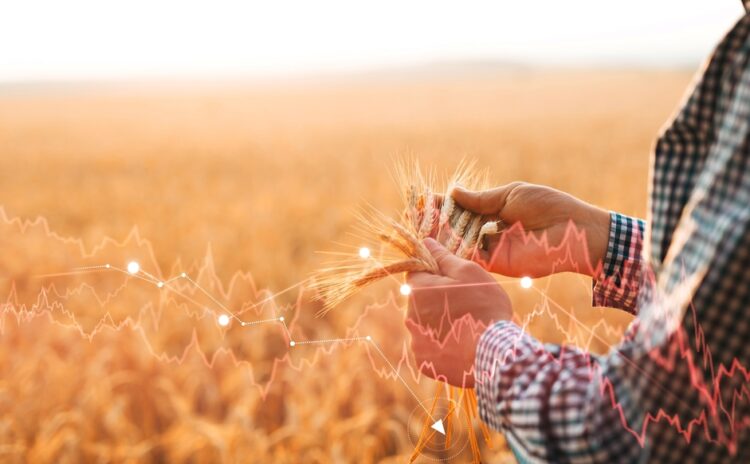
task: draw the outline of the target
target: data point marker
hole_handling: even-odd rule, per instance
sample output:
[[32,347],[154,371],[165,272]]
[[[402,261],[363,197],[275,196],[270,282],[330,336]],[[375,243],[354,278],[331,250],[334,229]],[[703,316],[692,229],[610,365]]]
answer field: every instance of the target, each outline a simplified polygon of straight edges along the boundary
[[138,262],[134,261],[132,261],[127,264],[127,272],[133,275],[137,274],[140,270],[140,266]]
[[280,318],[279,316],[279,321],[283,322],[285,319],[282,315]]
[[294,342],[296,341],[290,341],[290,346],[293,347],[294,347],[296,343]]
[[164,282],[161,282],[161,281],[157,283],[157,287],[159,288],[163,288],[164,286]]
[[531,288],[533,283],[531,277],[525,276],[521,278],[520,282],[520,286],[525,289]]
[[410,286],[407,284],[405,283],[400,286],[400,293],[405,296],[406,296],[410,295],[412,290]]
[[229,316],[225,314],[223,314],[218,317],[218,321],[219,325],[223,326],[227,326],[229,324],[230,320]]
[[365,247],[363,247],[359,249],[359,256],[364,259],[366,259],[370,257],[371,256],[371,252],[369,248]]
[[368,335],[367,337],[366,335],[366,340],[371,341],[372,339],[372,337]]

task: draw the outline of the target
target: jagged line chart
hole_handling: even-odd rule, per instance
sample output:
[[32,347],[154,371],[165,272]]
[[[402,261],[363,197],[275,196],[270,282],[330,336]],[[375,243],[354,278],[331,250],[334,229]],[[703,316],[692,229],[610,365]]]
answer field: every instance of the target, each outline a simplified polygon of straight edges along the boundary
[[[56,321],[60,326],[77,330],[84,339],[92,340],[98,333],[106,329],[120,330],[126,328],[138,332],[154,358],[167,363],[183,363],[190,352],[197,351],[207,367],[213,367],[217,359],[227,357],[235,367],[249,366],[247,361],[237,358],[231,348],[219,347],[211,356],[202,351],[196,330],[182,353],[168,354],[152,346],[145,329],[149,324],[157,325],[164,314],[164,308],[147,307],[136,317],[116,318],[107,312],[88,330],[79,325],[73,313],[65,308],[65,299],[87,294],[101,307],[116,305],[119,297],[133,289],[127,285],[130,280],[141,282],[150,290],[162,295],[166,290],[183,299],[183,308],[196,307],[185,313],[226,331],[233,323],[242,328],[277,326],[289,349],[295,351],[309,349],[312,353],[295,364],[289,356],[275,359],[267,382],[255,384],[265,398],[282,365],[301,373],[304,368],[313,368],[320,358],[331,354],[335,348],[364,345],[372,368],[378,376],[402,383],[418,404],[423,403],[406,380],[419,384],[424,366],[411,366],[406,345],[402,343],[394,364],[371,336],[364,331],[368,315],[384,307],[401,308],[409,292],[402,289],[400,299],[392,294],[384,303],[366,306],[357,320],[340,338],[307,339],[295,334],[294,319],[298,314],[275,305],[274,298],[288,292],[304,293],[307,281],[300,282],[275,293],[252,288],[251,303],[241,304],[239,311],[230,311],[228,301],[245,300],[235,296],[234,291],[248,276],[237,273],[225,290],[217,284],[210,259],[193,271],[178,271],[169,278],[162,279],[144,269],[139,261],[123,259],[124,267],[108,264],[90,264],[34,276],[47,282],[76,276],[112,273],[126,279],[101,294],[91,283],[79,282],[61,292],[54,282],[44,286],[30,306],[19,301],[19,281],[28,285],[29,278],[7,278],[8,297],[2,305],[3,319],[0,326],[0,332],[4,332],[8,314],[17,320],[27,320],[57,311],[71,316],[69,323]],[[69,249],[84,262],[96,259],[97,252],[107,248],[119,250],[118,256],[137,255],[153,263],[153,254],[149,244],[133,232],[123,243],[108,239],[91,251],[86,251],[80,241],[59,237],[51,231],[44,220],[28,221],[7,217],[0,209],[0,225],[20,236],[35,235]],[[557,312],[561,311],[577,324],[583,325],[574,315],[552,299],[529,279],[519,281],[523,289],[532,289],[540,295],[541,302],[518,323],[525,328],[532,319],[544,317],[554,322],[558,329],[572,340],[569,327],[560,322]],[[729,367],[718,366],[715,379],[694,384],[715,410],[721,410],[734,417],[735,404],[726,406],[718,401],[708,385],[736,375],[749,379],[748,370],[738,361]],[[685,425],[665,412],[648,417],[650,422],[667,421],[689,440],[691,427],[700,426],[706,419],[701,415]],[[590,341],[599,337],[598,332],[615,333],[619,330],[603,320],[586,330]],[[738,403],[748,398],[746,384],[734,396]],[[623,427],[642,439],[646,430],[631,430],[623,417]],[[719,437],[722,443],[733,446],[731,437]],[[676,358],[662,360],[665,368],[669,368]],[[360,258],[371,259],[371,253],[360,250]],[[272,317],[262,317],[260,309],[272,311]],[[126,249],[134,243],[140,250],[134,253]],[[620,407],[610,391],[613,409]],[[735,423],[742,425],[748,418],[737,417]],[[470,330],[479,331],[484,328],[472,323]],[[710,363],[710,350],[704,345],[704,351]],[[198,295],[202,295],[207,301],[197,301]],[[680,352],[684,358],[685,350],[683,345]],[[219,292],[215,297],[211,287]],[[685,334],[678,339],[684,341]]]

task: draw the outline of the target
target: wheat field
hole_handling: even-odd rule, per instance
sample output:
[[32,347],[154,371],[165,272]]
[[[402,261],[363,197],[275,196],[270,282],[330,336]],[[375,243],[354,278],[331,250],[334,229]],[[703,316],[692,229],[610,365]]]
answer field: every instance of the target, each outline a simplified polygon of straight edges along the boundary
[[[97,272],[52,276],[78,267],[125,263],[132,258],[161,280],[186,271],[224,305],[250,321],[283,315],[296,341],[371,335],[423,400],[431,399],[436,386],[430,379],[416,379],[407,354],[408,338],[401,322],[404,303],[392,281],[376,285],[319,319],[320,304],[299,285],[326,261],[325,251],[359,246],[349,233],[358,207],[368,203],[387,213],[398,212],[400,195],[390,173],[394,160],[407,156],[447,174],[463,159],[473,159],[497,184],[518,180],[552,185],[600,206],[642,216],[646,210],[649,150],[656,134],[677,106],[691,79],[687,71],[603,70],[515,70],[430,76],[426,74],[252,82],[91,84],[0,88],[0,345],[0,462],[360,462],[407,462],[422,424],[410,418],[418,404],[372,349],[353,342],[288,350],[288,338],[279,324],[219,327],[217,303],[184,281],[176,284],[181,296],[119,273]],[[536,282],[546,297],[506,282],[517,314],[525,316],[552,299],[595,330],[595,338],[555,308],[529,321],[529,331],[547,341],[569,341],[601,352],[620,335],[629,318],[612,310],[590,309],[590,281],[565,274]],[[482,446],[483,460],[513,461],[499,434],[493,434],[493,449]],[[466,448],[457,454],[438,453],[417,462],[431,462],[434,457],[465,463],[472,457]]]

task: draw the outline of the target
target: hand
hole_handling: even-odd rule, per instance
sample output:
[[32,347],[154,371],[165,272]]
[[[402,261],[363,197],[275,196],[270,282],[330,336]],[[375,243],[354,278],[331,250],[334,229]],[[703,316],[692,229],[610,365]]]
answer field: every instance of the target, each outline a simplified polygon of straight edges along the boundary
[[512,316],[511,304],[507,295],[494,278],[476,263],[455,256],[433,239],[427,238],[425,244],[439,265],[440,275],[423,272],[407,274],[407,282],[412,290],[406,324],[412,336],[411,348],[421,371],[431,377],[459,387],[474,388],[473,368],[477,343],[485,328],[499,320],[509,320]]
[[[509,229],[489,239],[489,251],[479,251],[475,258],[493,272],[515,277],[541,277],[560,272],[575,272],[592,276],[604,256],[608,242],[609,226],[609,213],[563,192],[544,186],[516,182],[484,191],[474,192],[459,188],[454,189],[452,196],[456,203],[471,211],[502,220]],[[576,236],[577,231],[585,231],[585,241]]]

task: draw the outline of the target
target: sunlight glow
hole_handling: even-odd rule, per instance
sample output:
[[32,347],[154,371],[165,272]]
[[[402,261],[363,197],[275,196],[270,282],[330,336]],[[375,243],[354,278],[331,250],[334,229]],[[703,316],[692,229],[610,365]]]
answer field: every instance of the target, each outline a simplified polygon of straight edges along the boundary
[[0,63],[0,81],[153,77],[209,77],[352,71],[392,66],[408,66],[435,63],[462,63],[601,64],[697,65],[743,11],[740,0],[632,0],[628,2],[604,2],[600,0],[571,0],[545,3],[541,11],[538,3],[506,0],[469,0],[459,3],[447,2],[382,0],[377,2],[352,2],[343,0],[251,2],[217,0],[210,2],[165,0],[160,2],[133,0],[125,8],[119,3],[88,0],[53,1],[45,0],[5,2],[0,19],[0,43],[14,44],[4,49]]

